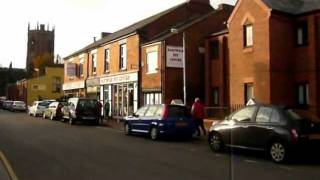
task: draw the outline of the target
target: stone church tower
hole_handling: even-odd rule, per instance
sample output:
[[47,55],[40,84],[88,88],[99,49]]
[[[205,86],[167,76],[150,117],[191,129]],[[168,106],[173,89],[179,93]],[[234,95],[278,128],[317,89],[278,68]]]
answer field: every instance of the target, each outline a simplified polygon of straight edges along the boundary
[[51,31],[49,25],[46,28],[44,24],[36,25],[38,26],[34,29],[30,29],[30,23],[28,26],[28,32],[27,53],[26,66],[28,77],[38,75],[42,73],[44,73],[45,66],[49,66],[53,64],[54,64],[54,33],[55,31],[54,26]]

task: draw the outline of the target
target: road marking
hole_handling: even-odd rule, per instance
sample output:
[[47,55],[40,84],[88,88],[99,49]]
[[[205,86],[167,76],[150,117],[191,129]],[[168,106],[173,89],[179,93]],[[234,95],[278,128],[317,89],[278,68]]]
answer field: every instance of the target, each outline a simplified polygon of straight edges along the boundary
[[2,162],[6,169],[11,179],[12,180],[18,180],[18,179],[10,163],[6,157],[0,149],[0,161]]
[[291,168],[283,166],[279,166],[280,168],[288,171],[294,170]]
[[259,162],[257,161],[247,159],[243,161],[246,161],[244,162],[251,163],[255,163],[255,164]]

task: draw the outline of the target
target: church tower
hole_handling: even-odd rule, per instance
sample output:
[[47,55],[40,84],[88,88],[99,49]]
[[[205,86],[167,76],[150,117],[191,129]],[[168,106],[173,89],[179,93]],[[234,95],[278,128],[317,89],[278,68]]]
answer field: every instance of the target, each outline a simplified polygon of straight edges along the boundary
[[50,30],[49,24],[46,28],[44,24],[37,24],[36,28],[32,29],[30,29],[30,23],[28,26],[28,32],[27,53],[26,66],[28,77],[32,76],[39,75],[39,73],[44,73],[44,71],[45,67],[54,64],[54,34],[55,30],[54,27]]

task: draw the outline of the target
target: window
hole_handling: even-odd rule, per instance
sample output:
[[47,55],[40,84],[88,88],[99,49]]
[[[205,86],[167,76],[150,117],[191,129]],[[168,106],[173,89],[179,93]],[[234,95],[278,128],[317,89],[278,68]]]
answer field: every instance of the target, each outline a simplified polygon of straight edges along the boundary
[[296,44],[299,46],[304,46],[308,44],[308,26],[307,21],[303,22],[302,22],[297,25],[296,34]]
[[256,122],[265,123],[270,122],[270,118],[272,113],[272,108],[266,107],[260,107],[258,113],[257,112]]
[[219,88],[217,87],[215,88],[213,88],[213,104],[214,106],[218,106],[219,104]]
[[252,117],[256,110],[256,107],[250,106],[252,107],[247,107],[243,109],[240,110],[233,115],[231,119],[239,121],[247,121],[252,119]]
[[273,109],[271,117],[271,122],[277,123],[280,122],[280,116],[279,112],[275,109]]
[[96,53],[94,53],[91,55],[92,59],[92,73],[93,75],[96,74],[97,66],[97,60]]
[[55,93],[60,93],[61,91],[61,78],[59,77],[53,77],[52,82],[53,83],[52,86],[52,92]]
[[150,106],[147,112],[146,112],[145,116],[150,117],[150,116],[154,116],[157,111],[158,107],[156,106]]
[[245,100],[245,104],[252,98],[254,98],[253,92],[254,93],[253,87],[253,83],[245,83],[244,86],[245,90],[244,94]]
[[157,92],[153,92],[155,93],[144,93],[144,104],[146,105],[161,104],[162,102],[162,95],[159,91],[159,93]]
[[302,83],[297,85],[297,101],[298,105],[300,105],[304,106],[309,104],[309,84],[307,83]]
[[217,40],[213,41],[211,41],[209,45],[209,49],[210,59],[213,60],[219,59],[219,41]]
[[156,51],[152,51],[154,52],[148,52],[147,55],[147,73],[155,73],[157,72],[158,64],[158,52]]
[[84,59],[82,58],[80,59],[79,70],[79,76],[82,77],[83,77],[83,69]]
[[253,46],[253,28],[252,24],[247,24],[249,25],[244,25],[244,47],[249,47]]
[[125,70],[126,68],[127,61],[126,52],[127,54],[126,50],[127,52],[126,44],[121,44],[120,47],[120,68],[121,70]]
[[105,49],[104,55],[105,59],[105,64],[104,68],[105,72],[108,71],[109,71],[110,57],[110,50],[109,49]]
[[134,114],[140,116],[144,116],[146,111],[148,107],[146,106],[141,108]]

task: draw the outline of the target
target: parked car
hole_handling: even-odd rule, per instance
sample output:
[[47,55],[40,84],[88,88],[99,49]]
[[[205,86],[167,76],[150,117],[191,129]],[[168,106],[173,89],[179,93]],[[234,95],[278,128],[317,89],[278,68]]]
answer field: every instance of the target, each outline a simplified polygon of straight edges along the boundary
[[3,106],[4,100],[0,100],[0,107],[2,110]]
[[47,118],[48,117],[52,120],[56,119],[60,119],[62,118],[62,114],[61,110],[64,105],[64,103],[62,102],[54,101],[56,102],[51,102],[48,107],[48,108],[45,109],[43,113],[43,118]]
[[29,107],[28,108],[28,113],[31,117],[32,114],[34,117],[38,116],[42,116],[45,109],[49,106],[50,102],[44,101],[36,101]]
[[214,124],[210,128],[208,140],[210,148],[215,152],[221,151],[226,147],[241,148],[246,149],[266,151],[274,162],[279,163],[289,159],[289,155],[299,149],[305,147],[313,142],[320,142],[320,120],[314,116],[307,115],[305,111],[288,108],[284,107],[268,105],[251,105],[253,106],[248,106],[235,112],[230,114],[224,121]]
[[3,109],[8,110],[9,110],[11,106],[13,103],[13,101],[9,100],[5,100],[7,101],[4,101],[3,105]]
[[164,104],[160,105],[147,105],[138,109],[132,116],[124,117],[124,129],[126,136],[135,133],[144,134],[149,135],[152,140],[155,140],[163,136],[169,136],[180,135],[188,137],[191,137],[194,132],[194,125],[191,116],[189,112],[185,106],[177,105],[167,105]]
[[11,111],[26,111],[27,107],[26,109],[26,104],[22,101],[13,101],[13,102],[9,109]]
[[100,102],[94,99],[76,98],[69,98],[67,104],[67,105],[62,108],[63,119],[64,119],[68,120],[71,125],[76,124],[74,123],[78,121],[87,122],[92,122],[96,124],[99,124],[99,120],[101,116],[101,106]]

